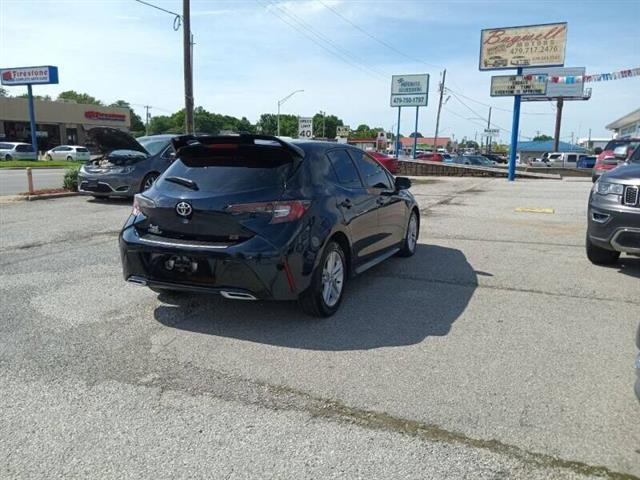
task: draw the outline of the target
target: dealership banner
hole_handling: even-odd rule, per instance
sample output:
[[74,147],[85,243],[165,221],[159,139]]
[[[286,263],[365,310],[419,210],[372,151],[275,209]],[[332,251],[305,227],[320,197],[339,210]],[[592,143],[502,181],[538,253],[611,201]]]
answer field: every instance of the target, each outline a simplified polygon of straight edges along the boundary
[[526,67],[564,66],[567,35],[567,23],[555,23],[551,24],[487,29],[481,31],[481,41],[479,70],[499,70]]
[[0,69],[0,76],[1,84],[10,86],[41,84],[58,84],[58,67],[54,66],[38,66],[36,67],[24,67]]

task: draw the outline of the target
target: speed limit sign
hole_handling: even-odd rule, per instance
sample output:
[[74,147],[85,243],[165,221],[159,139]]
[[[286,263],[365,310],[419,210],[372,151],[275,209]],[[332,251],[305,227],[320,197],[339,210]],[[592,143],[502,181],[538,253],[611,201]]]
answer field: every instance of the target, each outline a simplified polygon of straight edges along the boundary
[[313,117],[299,117],[298,134],[298,138],[304,138],[311,139],[313,136]]

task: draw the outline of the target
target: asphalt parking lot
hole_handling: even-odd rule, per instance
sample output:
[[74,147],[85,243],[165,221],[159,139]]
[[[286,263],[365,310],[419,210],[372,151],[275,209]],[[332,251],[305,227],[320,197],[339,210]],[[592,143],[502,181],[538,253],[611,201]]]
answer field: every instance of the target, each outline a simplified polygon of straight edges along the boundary
[[[594,267],[585,258],[586,199],[592,183],[538,180],[509,183],[502,179],[464,178],[428,178],[413,184],[422,212],[420,246],[412,259],[393,258],[349,283],[343,308],[329,320],[310,319],[291,303],[233,302],[214,297],[158,295],[122,281],[116,235],[130,209],[129,202],[91,200],[81,197],[0,205],[0,444],[0,478],[90,477],[95,478],[463,478],[633,478],[640,475],[640,406],[633,393],[634,334],[640,319],[640,258],[624,257],[616,268]],[[554,209],[554,213],[516,212],[517,207]]]

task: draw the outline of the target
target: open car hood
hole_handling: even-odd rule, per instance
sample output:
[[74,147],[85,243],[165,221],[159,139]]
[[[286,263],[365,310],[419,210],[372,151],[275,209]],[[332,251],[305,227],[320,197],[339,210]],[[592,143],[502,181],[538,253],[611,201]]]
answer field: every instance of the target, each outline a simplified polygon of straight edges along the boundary
[[148,155],[149,153],[137,140],[128,133],[111,127],[95,127],[90,129],[86,132],[91,141],[97,146],[101,153],[106,154],[114,150],[129,150],[138,151]]

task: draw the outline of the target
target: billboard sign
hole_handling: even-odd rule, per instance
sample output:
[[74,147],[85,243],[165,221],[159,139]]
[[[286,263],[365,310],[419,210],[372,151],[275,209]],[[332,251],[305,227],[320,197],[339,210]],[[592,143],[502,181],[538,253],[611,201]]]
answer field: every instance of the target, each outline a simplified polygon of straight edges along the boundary
[[545,95],[547,87],[547,75],[502,75],[491,77],[491,84],[490,95],[492,96],[539,95]]
[[410,107],[427,106],[428,102],[429,74],[412,74],[408,75],[392,75],[390,107]]
[[0,69],[0,80],[2,85],[12,86],[40,84],[58,84],[58,67],[54,66],[37,66],[35,67],[24,67]]
[[[584,95],[584,82],[566,83],[556,83],[548,82],[545,97],[536,96],[530,100],[545,100],[559,98],[568,98],[583,99]],[[549,77],[556,76],[564,76],[583,77],[585,74],[585,67],[577,67],[567,68],[557,67],[555,68],[531,68],[523,69],[523,75],[536,75],[545,74]],[[529,100],[528,96],[521,99],[525,101]]]
[[499,129],[484,128],[484,133],[488,136],[498,136],[500,131]]
[[336,136],[339,138],[346,138],[349,136],[350,132],[350,127],[347,125],[343,126],[337,126],[336,131]]
[[311,139],[313,136],[313,117],[298,117],[298,138],[304,138]]
[[567,22],[550,24],[487,29],[481,31],[480,61],[479,70],[491,70],[512,69],[522,67],[539,67],[564,66],[567,34]]

